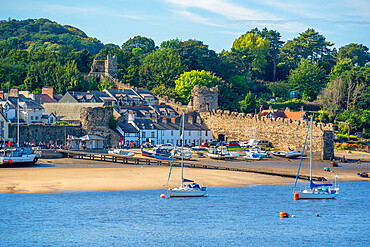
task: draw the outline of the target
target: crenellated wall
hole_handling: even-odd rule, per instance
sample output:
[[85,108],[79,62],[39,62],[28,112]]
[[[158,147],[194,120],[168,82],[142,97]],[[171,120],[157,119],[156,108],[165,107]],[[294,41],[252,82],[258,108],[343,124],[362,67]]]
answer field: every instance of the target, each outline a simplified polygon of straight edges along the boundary
[[[308,121],[294,121],[287,119],[283,119],[279,118],[275,120],[269,119],[265,117],[260,117],[256,115],[217,110],[214,110],[209,112],[201,112],[200,114],[205,124],[209,127],[216,138],[220,135],[224,135],[228,141],[247,141],[250,139],[262,139],[267,140],[276,148],[283,150],[288,150],[288,148],[296,150],[302,150],[309,123]],[[334,155],[334,133],[332,124],[325,124],[313,122],[313,152],[322,152],[322,159],[326,160],[331,159]],[[309,146],[309,140],[307,144]]]

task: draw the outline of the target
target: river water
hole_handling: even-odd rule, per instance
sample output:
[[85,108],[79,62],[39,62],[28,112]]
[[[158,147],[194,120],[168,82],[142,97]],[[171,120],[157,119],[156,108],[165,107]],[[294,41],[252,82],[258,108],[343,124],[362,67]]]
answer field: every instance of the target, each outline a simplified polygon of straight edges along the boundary
[[[340,194],[336,200],[293,200],[292,186],[284,185],[220,188],[209,188],[209,196],[202,198],[180,198],[160,199],[161,190],[97,192],[0,194],[1,205],[0,216],[0,246],[370,246],[369,240],[370,226],[369,182],[341,182],[340,187]],[[279,212],[287,212],[295,217],[280,219]]]

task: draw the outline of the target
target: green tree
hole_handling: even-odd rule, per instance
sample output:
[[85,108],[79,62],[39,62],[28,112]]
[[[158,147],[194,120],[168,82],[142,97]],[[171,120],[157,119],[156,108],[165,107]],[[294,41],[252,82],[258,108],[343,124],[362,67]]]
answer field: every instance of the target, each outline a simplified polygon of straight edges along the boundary
[[361,44],[356,44],[352,43],[339,48],[338,54],[338,58],[339,60],[348,59],[350,60],[353,66],[363,66],[370,61],[370,53],[368,52],[369,48]]
[[269,42],[269,49],[267,58],[268,68],[267,66],[267,71],[272,71],[272,73],[266,72],[266,77],[268,80],[272,80],[274,83],[276,80],[276,73],[277,59],[280,53],[280,49],[284,43],[285,42],[280,40],[282,35],[278,32],[274,30],[269,30],[265,28],[259,31],[257,27],[249,32],[254,33],[260,35],[261,37]]
[[315,63],[320,60],[329,61],[330,63],[334,63],[334,57],[336,50],[331,48],[334,44],[327,41],[325,37],[314,30],[315,29],[310,28],[303,32],[297,37],[292,40],[287,41],[281,48],[281,52],[279,56],[279,60],[278,67],[282,74],[280,79],[285,79],[288,75],[291,70],[297,68],[299,63],[301,59],[307,59],[311,61],[311,63]]
[[262,71],[267,64],[267,59],[269,48],[269,42],[256,33],[251,33],[251,32],[243,35],[234,41],[232,48],[233,50],[237,50],[242,51],[247,55],[251,55],[252,57],[252,61],[251,68],[253,71],[262,72]]
[[133,37],[135,38],[130,38],[129,40],[122,44],[122,49],[127,51],[131,51],[135,48],[140,48],[146,53],[148,53],[155,50],[155,45],[154,41],[150,38],[138,36]]
[[321,89],[326,86],[326,81],[324,77],[325,72],[316,65],[311,63],[307,59],[303,59],[298,66],[298,68],[294,70],[290,73],[288,81],[292,88],[300,94],[304,100],[315,100]]
[[182,41],[177,44],[178,47],[177,50],[181,57],[181,59],[185,66],[187,66],[188,70],[202,70],[211,71],[218,74],[220,62],[218,57],[215,51],[209,49],[207,45],[203,44],[203,42],[195,40],[188,40],[186,41]]
[[139,72],[139,76],[140,84],[146,87],[150,90],[162,84],[163,84],[167,87],[175,87],[175,81],[187,68],[182,62],[180,56],[176,50],[170,49],[160,49],[146,56],[143,61]]
[[190,99],[191,95],[191,91],[194,87],[195,85],[199,85],[200,87],[205,86],[209,88],[213,87],[221,83],[222,79],[209,72],[203,70],[201,71],[194,70],[189,72],[185,72],[182,74],[180,76],[175,82],[176,86],[175,89],[176,91],[184,101],[184,102],[188,103]]
[[105,89],[109,89],[114,88],[114,84],[115,86],[114,82],[111,81],[108,77],[104,77],[101,81],[98,87],[98,88],[99,91],[103,91]]
[[253,96],[251,92],[248,92],[246,96],[245,95],[245,99],[239,102],[240,106],[240,110],[245,113],[254,113],[256,109],[256,99],[254,95]]

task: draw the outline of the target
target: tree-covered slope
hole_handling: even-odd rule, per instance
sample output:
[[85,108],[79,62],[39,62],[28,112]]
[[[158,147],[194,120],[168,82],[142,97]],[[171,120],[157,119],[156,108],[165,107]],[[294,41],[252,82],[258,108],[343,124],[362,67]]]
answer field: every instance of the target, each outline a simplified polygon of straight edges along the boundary
[[10,45],[16,49],[26,49],[30,51],[36,51],[43,48],[54,50],[58,50],[61,45],[72,45],[74,49],[79,50],[87,49],[92,54],[97,54],[104,46],[100,41],[95,38],[88,37],[85,33],[77,28],[67,25],[63,26],[55,22],[53,22],[47,19],[39,18],[41,19],[36,19],[0,21],[0,43],[5,43]]

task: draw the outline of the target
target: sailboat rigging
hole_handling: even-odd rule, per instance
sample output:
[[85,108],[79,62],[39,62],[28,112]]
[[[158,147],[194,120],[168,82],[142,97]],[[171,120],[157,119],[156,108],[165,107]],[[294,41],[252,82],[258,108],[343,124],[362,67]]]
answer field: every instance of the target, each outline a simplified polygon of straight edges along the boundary
[[[312,180],[312,155],[313,137],[312,139],[313,120],[314,114],[313,116],[312,114],[310,123],[308,128],[300,161],[295,182],[293,189],[294,197],[295,200],[302,199],[332,199],[336,197],[339,193],[339,188],[336,187],[336,183],[334,188],[331,188],[332,184],[331,183],[327,183],[315,184]],[[306,143],[308,136],[310,130],[310,178],[309,189],[305,189],[301,191],[297,189],[297,182],[299,175],[299,173],[301,166],[303,155],[306,144]]]
[[201,186],[197,183],[196,183],[192,180],[184,178],[184,137],[185,115],[183,112],[182,121],[181,143],[182,148],[181,155],[181,182],[180,187],[176,188],[170,188],[168,187],[171,174],[173,165],[174,157],[174,155],[172,158],[171,165],[168,178],[167,183],[166,191],[170,197],[201,197],[206,195],[207,193],[207,189],[205,186]]

